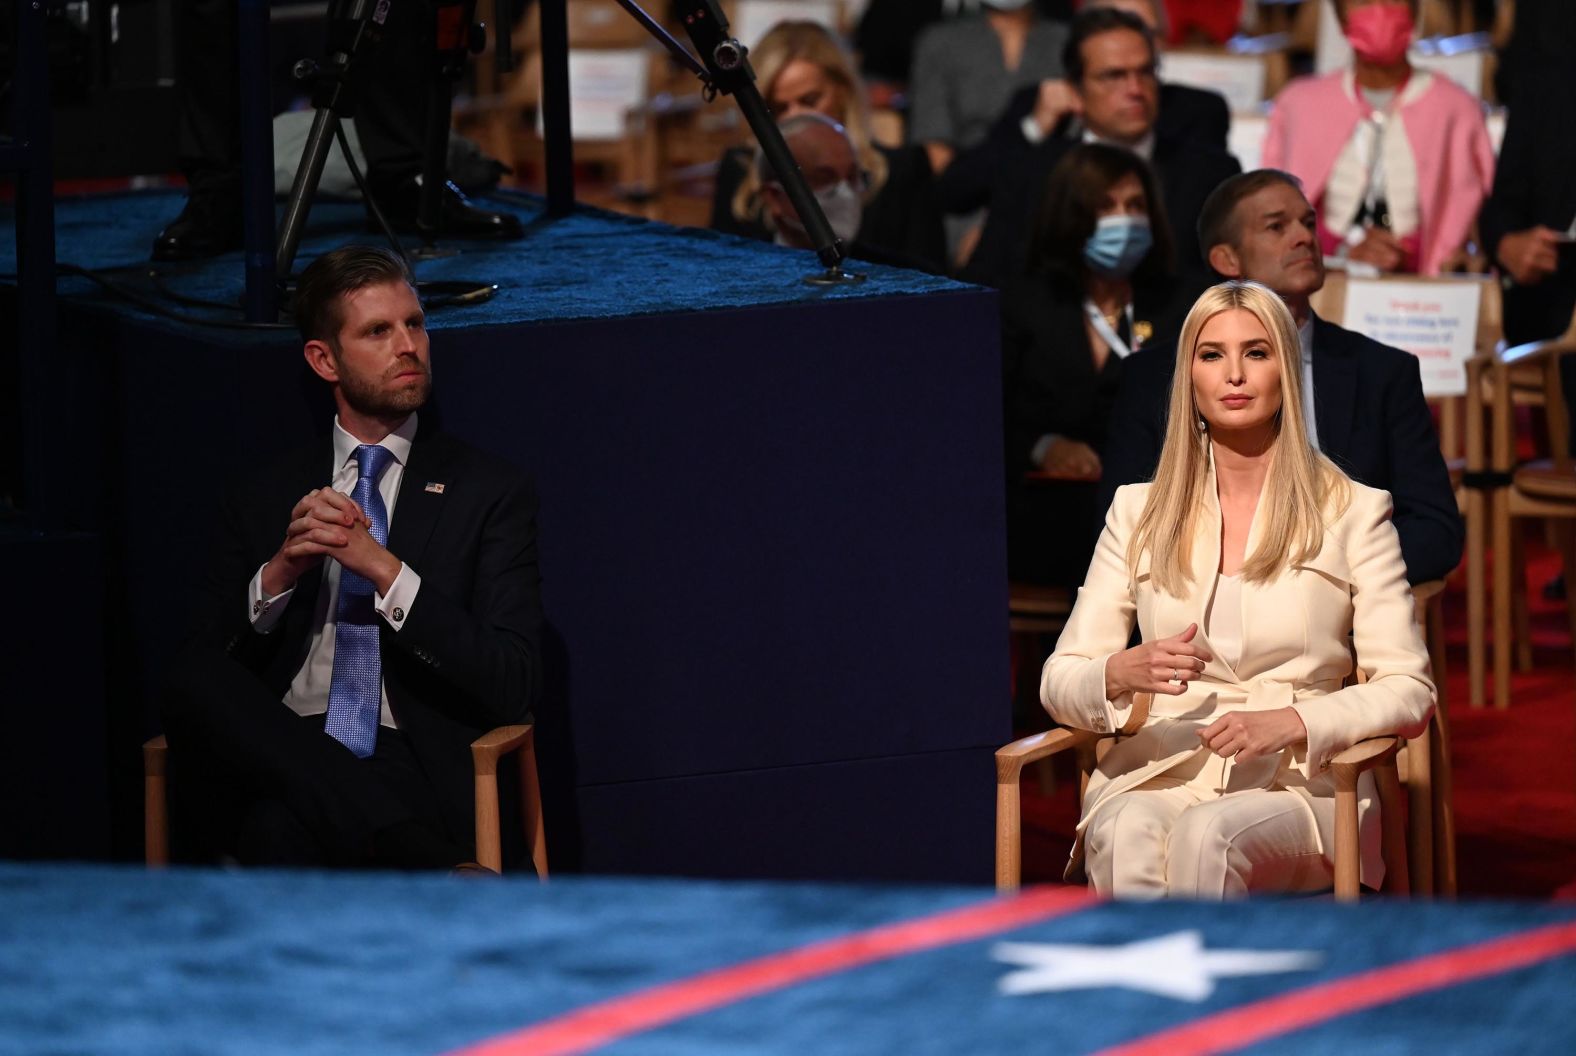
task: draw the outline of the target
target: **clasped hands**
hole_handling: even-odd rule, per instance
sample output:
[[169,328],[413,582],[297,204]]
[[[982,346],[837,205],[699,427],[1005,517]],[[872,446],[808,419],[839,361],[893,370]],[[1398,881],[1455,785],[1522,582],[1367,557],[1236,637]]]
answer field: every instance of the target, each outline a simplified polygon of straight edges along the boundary
[[[1148,642],[1112,655],[1105,665],[1106,700],[1114,700],[1124,693],[1145,692],[1180,696],[1214,657],[1205,647],[1194,643],[1199,626],[1193,622],[1180,634]],[[1197,733],[1202,745],[1217,755],[1242,762],[1276,753],[1308,738],[1304,722],[1293,707],[1268,710],[1227,712]]]
[[359,574],[372,583],[379,594],[388,594],[402,566],[400,561],[371,536],[369,520],[353,499],[324,486],[307,494],[293,508],[285,539],[280,548],[263,568],[261,586],[267,596],[275,596],[293,587],[302,575],[319,566],[325,557],[331,557],[343,567]]

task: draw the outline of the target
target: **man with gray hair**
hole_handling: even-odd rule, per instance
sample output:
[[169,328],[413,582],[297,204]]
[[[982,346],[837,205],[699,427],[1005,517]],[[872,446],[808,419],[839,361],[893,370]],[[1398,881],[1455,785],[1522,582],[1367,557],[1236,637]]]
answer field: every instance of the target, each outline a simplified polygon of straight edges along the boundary
[[[785,119],[778,126],[788,148],[835,234],[843,241],[846,254],[870,262],[931,271],[925,263],[866,243],[859,238],[868,180],[844,127],[819,113],[803,113]],[[765,209],[764,218],[778,245],[808,249],[816,248],[780,180],[763,151],[757,151],[755,165]]]

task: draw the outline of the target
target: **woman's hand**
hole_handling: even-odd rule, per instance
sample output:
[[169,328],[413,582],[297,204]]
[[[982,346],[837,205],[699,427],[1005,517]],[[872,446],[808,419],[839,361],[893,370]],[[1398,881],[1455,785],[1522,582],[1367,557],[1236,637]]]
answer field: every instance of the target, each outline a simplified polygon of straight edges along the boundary
[[1307,730],[1298,712],[1292,706],[1264,711],[1233,711],[1225,714],[1197,734],[1203,745],[1219,756],[1243,762],[1279,752],[1287,747],[1307,741]]
[[1192,643],[1199,627],[1194,622],[1178,635],[1145,643],[1112,655],[1105,665],[1106,700],[1116,700],[1122,693],[1143,692],[1179,695],[1185,691],[1188,683],[1203,671],[1205,664],[1213,659],[1208,650]]

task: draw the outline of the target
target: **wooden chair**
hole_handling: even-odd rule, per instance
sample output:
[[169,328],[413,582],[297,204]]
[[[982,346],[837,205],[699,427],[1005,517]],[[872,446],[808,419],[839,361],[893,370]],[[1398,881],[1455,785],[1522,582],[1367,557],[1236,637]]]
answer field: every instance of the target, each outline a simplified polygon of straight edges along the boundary
[[[542,806],[534,749],[534,727],[528,724],[497,727],[471,744],[475,785],[475,838],[478,863],[496,871],[502,870],[500,813],[497,778],[499,759],[514,753],[519,768],[522,812],[526,840],[539,878],[546,881],[549,873]],[[150,868],[166,866],[169,860],[169,833],[167,791],[168,746],[165,736],[159,735],[143,743],[143,759],[145,806],[145,862]]]
[[[1495,555],[1493,580],[1494,618],[1494,697],[1496,709],[1508,707],[1512,647],[1512,607],[1506,601],[1526,588],[1524,568],[1515,560],[1517,535],[1514,523],[1517,518],[1546,518],[1556,522],[1555,536],[1568,582],[1576,573],[1576,465],[1569,448],[1569,414],[1561,384],[1560,361],[1576,351],[1576,326],[1560,338],[1512,347],[1478,367],[1491,380],[1486,387],[1491,401],[1490,473],[1495,486],[1490,497],[1491,544]],[[1541,381],[1549,458],[1516,465],[1516,431],[1511,376],[1524,371],[1536,371]],[[1468,585],[1481,584],[1484,559],[1481,534],[1469,559],[1475,566]],[[1572,635],[1576,641],[1576,606],[1568,606]],[[1515,643],[1524,651],[1530,648],[1524,628]]]
[[[1329,768],[1336,786],[1335,895],[1341,901],[1357,900],[1360,892],[1360,856],[1358,842],[1358,778],[1366,770],[1374,770],[1380,800],[1387,893],[1437,894],[1455,896],[1457,879],[1447,712],[1437,706],[1426,731],[1410,741],[1394,736],[1371,738],[1347,749],[1332,760]],[[1094,767],[1115,739],[1138,732],[1147,718],[1153,695],[1138,693],[1128,722],[1112,735],[1061,727],[1020,739],[997,750],[996,886],[1000,890],[1015,890],[1021,883],[1022,836],[1020,780],[1024,766],[1070,750],[1075,753],[1081,774],[1079,793],[1081,800]],[[1444,586],[1441,580],[1415,587],[1416,618],[1425,624]]]

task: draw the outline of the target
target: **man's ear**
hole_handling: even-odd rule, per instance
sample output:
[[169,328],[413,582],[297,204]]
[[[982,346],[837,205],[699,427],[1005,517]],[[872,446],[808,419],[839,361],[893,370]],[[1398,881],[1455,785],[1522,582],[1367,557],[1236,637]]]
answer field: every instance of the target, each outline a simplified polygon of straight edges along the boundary
[[1216,273],[1230,279],[1238,279],[1242,278],[1241,262],[1236,252],[1229,244],[1221,243],[1210,248],[1207,257],[1209,263]]
[[331,346],[325,341],[313,339],[305,343],[303,354],[310,369],[319,377],[332,384],[337,384],[339,380],[336,357]]

